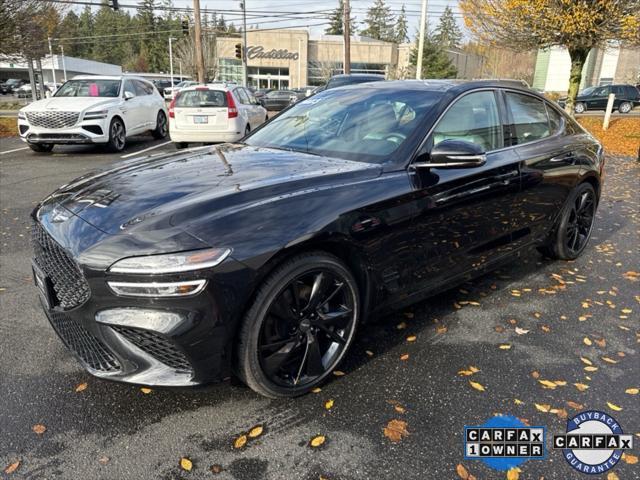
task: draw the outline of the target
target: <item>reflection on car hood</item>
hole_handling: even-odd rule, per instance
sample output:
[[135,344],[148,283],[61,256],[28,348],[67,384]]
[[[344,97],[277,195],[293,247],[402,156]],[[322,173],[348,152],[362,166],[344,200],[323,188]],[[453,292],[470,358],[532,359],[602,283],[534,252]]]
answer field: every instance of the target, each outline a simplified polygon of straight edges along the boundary
[[51,97],[34,102],[23,108],[22,112],[47,111],[67,111],[80,112],[90,108],[106,107],[118,102],[119,98],[93,97]]
[[114,170],[85,176],[61,188],[45,200],[44,204],[56,203],[106,233],[128,233],[140,228],[166,228],[172,226],[182,227],[204,215],[213,212],[233,212],[283,195],[300,194],[340,183],[378,176],[382,170],[379,165],[318,156],[295,152],[232,144],[227,144],[215,147],[204,147],[183,153],[130,162]]

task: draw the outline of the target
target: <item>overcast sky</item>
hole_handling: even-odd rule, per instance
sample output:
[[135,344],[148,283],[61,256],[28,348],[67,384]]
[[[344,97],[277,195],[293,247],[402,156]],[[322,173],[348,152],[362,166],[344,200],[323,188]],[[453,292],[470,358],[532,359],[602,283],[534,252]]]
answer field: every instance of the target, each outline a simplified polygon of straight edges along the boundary
[[[331,10],[337,8],[338,0],[246,0],[247,10],[247,26],[258,25],[260,29],[271,28],[301,26],[311,26],[311,34],[321,34],[328,25],[316,25],[326,21],[324,17]],[[211,11],[216,10],[224,14],[226,19],[237,25],[241,24],[240,7],[240,2],[236,0],[200,0],[201,9]],[[409,21],[409,34],[412,40],[419,25],[421,0],[386,0],[385,3],[392,9],[392,13],[397,15],[404,3]],[[428,0],[428,15],[430,26],[434,26],[446,5],[450,5],[459,18],[459,11],[457,7],[457,0]],[[352,11],[358,22],[364,20],[367,10],[372,4],[374,0],[351,0]],[[183,7],[192,6],[192,0],[173,0],[176,7]]]

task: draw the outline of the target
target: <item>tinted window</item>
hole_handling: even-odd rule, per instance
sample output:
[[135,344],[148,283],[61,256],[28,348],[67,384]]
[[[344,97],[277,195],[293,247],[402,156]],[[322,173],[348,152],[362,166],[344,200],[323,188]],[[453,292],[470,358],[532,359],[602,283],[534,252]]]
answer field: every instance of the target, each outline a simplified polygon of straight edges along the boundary
[[298,151],[367,162],[383,162],[406,143],[410,144],[421,133],[420,125],[441,97],[441,92],[382,89],[365,89],[329,90],[300,101],[252,134],[245,142],[250,145]]
[[177,97],[175,105],[177,107],[207,107],[214,108],[227,106],[226,99],[226,92],[214,90],[188,90],[186,91],[182,90]]
[[598,97],[603,97],[607,96],[611,92],[610,91],[609,87],[605,86],[603,87],[598,87],[593,90],[589,96]]
[[88,79],[86,80],[71,80],[63,84],[61,88],[57,90],[54,96],[57,97],[118,97],[120,90],[120,80],[108,80]]
[[446,139],[465,141],[479,145],[485,151],[491,151],[502,147],[501,136],[501,125],[494,93],[491,90],[467,94],[455,102],[438,123],[433,133],[434,146]]
[[549,124],[545,106],[543,101],[532,96],[508,92],[506,93],[507,107],[511,114],[514,131],[512,132],[511,145],[520,144],[540,139],[550,135]]
[[551,107],[546,105],[549,122],[550,129],[552,134],[554,134],[561,130],[562,126],[564,122],[564,119],[561,114]]

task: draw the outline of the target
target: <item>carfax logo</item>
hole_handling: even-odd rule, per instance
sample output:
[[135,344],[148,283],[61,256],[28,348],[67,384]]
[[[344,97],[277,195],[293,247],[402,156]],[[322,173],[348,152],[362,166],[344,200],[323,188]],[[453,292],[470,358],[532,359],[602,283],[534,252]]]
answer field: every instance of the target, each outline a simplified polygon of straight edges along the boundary
[[546,459],[545,440],[545,428],[541,426],[529,427],[513,416],[496,416],[479,426],[465,426],[464,458],[468,460],[480,460],[490,467],[497,470],[506,471],[518,466],[530,459]]
[[555,435],[553,444],[554,448],[563,450],[564,457],[574,469],[587,474],[600,474],[609,470],[617,464],[622,455],[622,450],[633,449],[633,436],[623,434],[622,428],[614,418],[605,413],[597,411],[584,411],[567,421],[567,435]]

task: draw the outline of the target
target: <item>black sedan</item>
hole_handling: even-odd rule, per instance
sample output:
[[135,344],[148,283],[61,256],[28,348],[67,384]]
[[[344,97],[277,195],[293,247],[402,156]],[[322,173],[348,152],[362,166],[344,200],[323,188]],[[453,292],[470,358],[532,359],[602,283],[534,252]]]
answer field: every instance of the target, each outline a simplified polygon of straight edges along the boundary
[[262,104],[263,107],[270,111],[280,111],[286,108],[297,100],[297,92],[290,90],[272,90],[260,97],[258,97],[258,101]]
[[[605,110],[607,106],[609,95],[614,94],[613,110],[617,110],[621,113],[629,113],[634,108],[640,105],[640,91],[636,86],[620,84],[622,85],[612,85],[592,87],[586,88],[578,94],[575,104],[574,109],[576,113],[583,113],[588,110]],[[564,108],[566,102],[566,98],[562,98],[557,101]]]
[[602,146],[553,103],[529,90],[501,82],[479,81],[464,83],[406,81],[377,83],[329,90],[299,102],[237,143],[127,162],[113,170],[86,175],[63,186],[38,205],[33,212],[34,276],[44,310],[57,334],[90,373],[106,379],[157,386],[190,386],[223,379],[234,373],[255,391],[270,397],[294,396],[306,393],[325,380],[345,357],[358,329],[367,330],[370,320],[488,271],[533,247],[553,258],[571,260],[579,256],[589,241],[602,186],[604,161]]

